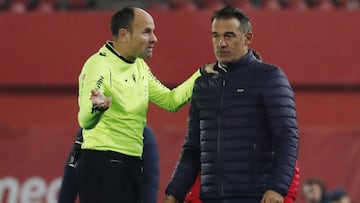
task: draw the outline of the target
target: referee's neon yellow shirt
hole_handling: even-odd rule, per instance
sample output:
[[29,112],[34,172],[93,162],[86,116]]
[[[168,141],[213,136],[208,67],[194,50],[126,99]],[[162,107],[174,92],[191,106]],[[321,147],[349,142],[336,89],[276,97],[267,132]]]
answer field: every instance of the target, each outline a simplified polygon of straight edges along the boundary
[[[171,90],[164,86],[153,76],[149,67],[143,59],[136,59],[134,63],[131,63],[122,58],[112,47],[111,41],[107,43],[95,54],[88,59],[84,65],[79,77],[79,95],[78,100],[79,106],[78,121],[83,130],[84,141],[82,145],[82,149],[91,149],[105,151],[109,150],[133,156],[141,157],[143,148],[143,132],[146,122],[146,117],[149,100],[159,106],[170,111],[176,111],[182,106],[188,102],[191,97],[194,83],[197,77],[201,76],[200,71],[195,72],[189,79],[175,89]],[[90,98],[92,88],[96,89],[104,93],[106,97],[112,96],[112,102],[109,109],[104,112],[98,112],[92,113],[92,104]]]

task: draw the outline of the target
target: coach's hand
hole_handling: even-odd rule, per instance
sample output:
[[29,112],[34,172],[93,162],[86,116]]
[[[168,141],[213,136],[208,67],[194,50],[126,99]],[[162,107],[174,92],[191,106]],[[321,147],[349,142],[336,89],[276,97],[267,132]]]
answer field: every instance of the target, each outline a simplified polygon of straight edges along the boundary
[[276,192],[271,190],[267,190],[264,195],[261,201],[261,203],[283,203],[284,199],[282,195]]
[[177,201],[176,198],[172,195],[167,195],[164,201],[164,203],[179,203],[178,199]]
[[105,97],[103,93],[99,91],[95,90],[91,90],[91,95],[90,99],[92,103],[94,111],[95,110],[104,111],[108,109],[110,105],[112,100],[111,97]]

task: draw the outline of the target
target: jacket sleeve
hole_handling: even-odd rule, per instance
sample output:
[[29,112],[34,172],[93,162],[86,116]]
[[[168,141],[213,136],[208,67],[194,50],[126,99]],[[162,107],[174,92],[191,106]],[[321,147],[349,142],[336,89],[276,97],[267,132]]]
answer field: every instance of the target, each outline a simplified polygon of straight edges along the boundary
[[288,193],[289,188],[293,175],[298,152],[298,133],[295,102],[294,95],[287,78],[283,72],[278,68],[272,68],[268,75],[263,94],[263,99],[267,122],[268,123],[272,141],[274,156],[273,162],[266,189],[275,191],[284,196]]
[[85,63],[85,64],[81,73],[79,77],[79,90],[78,103],[79,105],[78,120],[80,127],[86,129],[91,129],[95,127],[99,121],[104,112],[99,111],[92,113],[92,103],[90,99],[92,89],[95,89],[99,91],[104,93],[105,96],[109,96],[108,88],[110,83],[110,70],[105,67],[100,63],[91,58]]
[[201,74],[199,69],[189,78],[179,86],[171,90],[163,85],[151,72],[150,68],[147,68],[148,70],[149,97],[150,101],[163,108],[169,111],[174,112],[178,111],[179,109],[189,101],[192,95],[193,85],[194,87],[194,82]]
[[188,122],[188,132],[182,150],[181,154],[172,176],[169,184],[166,189],[166,194],[170,194],[174,196],[178,200],[181,202],[184,200],[186,194],[190,189],[199,173],[200,169],[200,135],[199,116],[198,110],[196,106],[192,100],[191,104]]

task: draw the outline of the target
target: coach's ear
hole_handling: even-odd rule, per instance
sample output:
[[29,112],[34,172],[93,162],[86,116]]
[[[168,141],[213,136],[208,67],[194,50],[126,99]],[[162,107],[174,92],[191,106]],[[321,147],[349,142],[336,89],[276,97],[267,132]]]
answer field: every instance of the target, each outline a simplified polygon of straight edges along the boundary
[[249,33],[245,34],[245,45],[249,45],[252,41],[253,37],[253,33],[251,32],[247,32]]

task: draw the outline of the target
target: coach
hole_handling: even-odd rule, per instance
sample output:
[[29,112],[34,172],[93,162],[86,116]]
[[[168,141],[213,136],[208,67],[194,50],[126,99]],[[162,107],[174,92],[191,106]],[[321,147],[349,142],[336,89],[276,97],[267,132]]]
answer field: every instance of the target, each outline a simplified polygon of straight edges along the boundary
[[169,203],[182,201],[199,172],[201,173],[201,188],[200,196],[204,203],[282,203],[284,197],[288,192],[293,175],[298,152],[298,135],[294,94],[284,73],[276,66],[264,63],[256,59],[252,51],[248,47],[253,37],[250,20],[241,10],[231,7],[226,7],[214,13],[212,20],[212,34],[214,51],[217,59],[215,70],[219,71],[220,75],[207,74],[198,78],[195,82],[188,123],[188,131],[182,153],[170,182],[166,190],[167,196],[164,202]]

